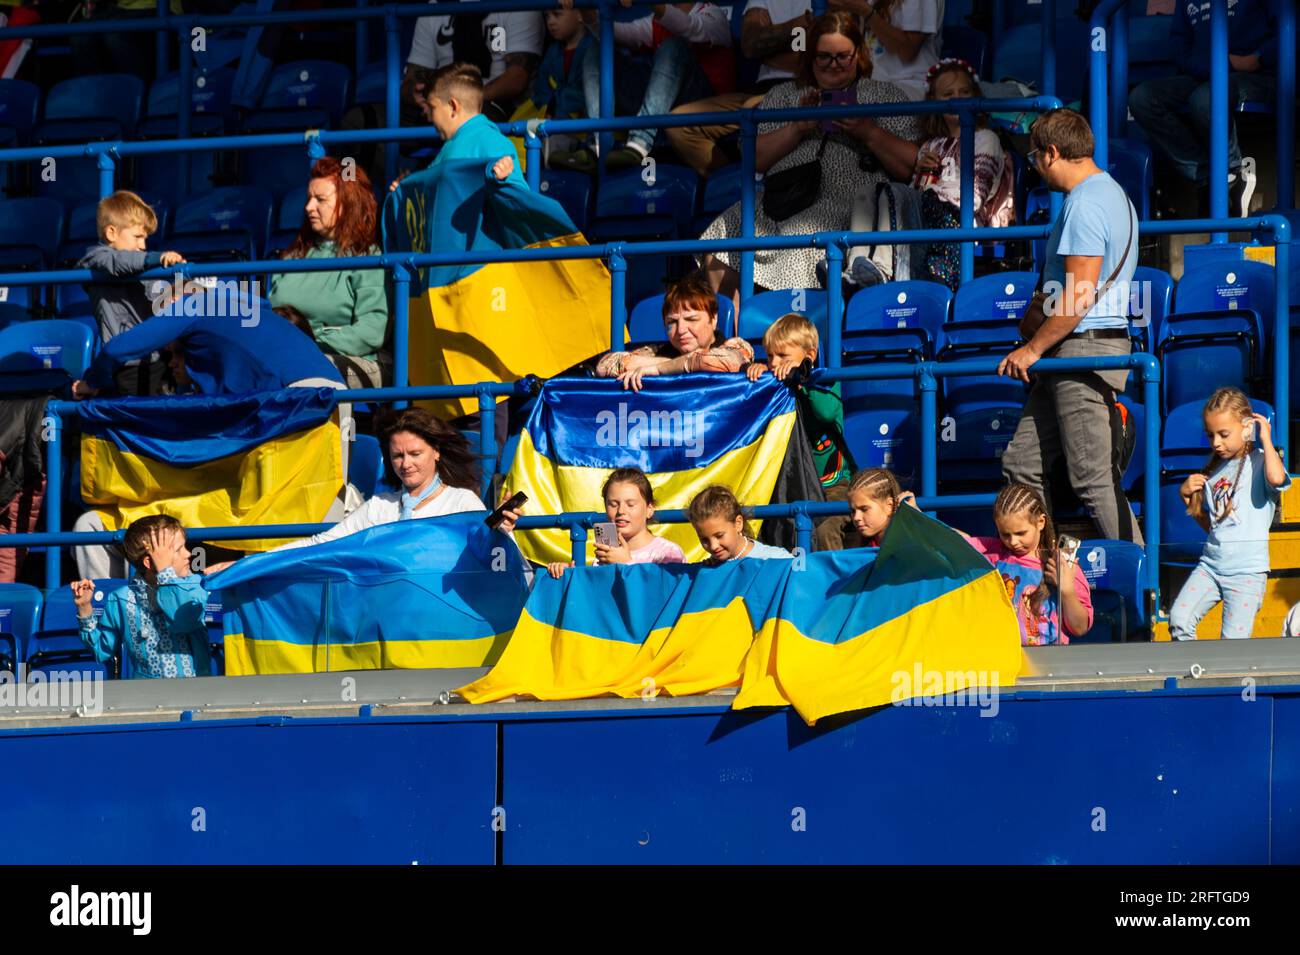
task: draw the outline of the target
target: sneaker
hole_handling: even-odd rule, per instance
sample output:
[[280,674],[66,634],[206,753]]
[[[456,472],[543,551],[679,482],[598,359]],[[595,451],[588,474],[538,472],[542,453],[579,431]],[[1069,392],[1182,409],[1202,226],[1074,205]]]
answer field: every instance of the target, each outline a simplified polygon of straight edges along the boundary
[[606,160],[605,167],[607,171],[612,172],[639,167],[648,154],[635,146],[631,143],[612,151]]
[[886,283],[887,279],[877,265],[868,256],[859,256],[850,263],[849,272],[849,280],[858,286],[864,288]]
[[1229,175],[1229,207],[1228,216],[1233,217],[1248,217],[1250,212],[1250,204],[1257,185],[1257,177],[1253,170],[1245,173],[1244,166]]
[[597,156],[591,149],[584,146],[576,149],[552,152],[549,157],[549,167],[555,169],[562,169],[590,174],[595,172],[597,167]]

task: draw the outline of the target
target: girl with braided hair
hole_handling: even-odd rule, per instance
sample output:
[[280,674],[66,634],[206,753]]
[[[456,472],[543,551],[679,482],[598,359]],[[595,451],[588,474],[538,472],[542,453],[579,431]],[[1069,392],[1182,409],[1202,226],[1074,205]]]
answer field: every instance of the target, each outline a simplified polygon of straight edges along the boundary
[[891,471],[881,468],[861,469],[852,476],[848,492],[851,520],[867,546],[878,546],[898,507],[906,503],[916,508],[915,495],[902,490],[896,477]]
[[1262,603],[1269,564],[1269,532],[1281,491],[1290,485],[1290,478],[1271,439],[1271,427],[1267,418],[1254,412],[1249,398],[1236,388],[1220,388],[1209,397],[1202,415],[1213,453],[1203,470],[1188,477],[1179,490],[1188,512],[1209,535],[1200,559],[1170,610],[1170,633],[1175,640],[1195,640],[1198,623],[1218,601],[1224,604],[1221,638],[1248,638],[1252,635],[1254,618]]
[[1035,490],[1025,485],[1012,483],[1003,488],[994,502],[993,515],[999,537],[967,537],[968,541],[989,559],[1001,574],[1020,624],[1022,645],[1068,644],[1070,636],[1080,636],[1092,627],[1093,613],[1087,580],[1072,555],[1058,555],[1053,524],[1041,497]]

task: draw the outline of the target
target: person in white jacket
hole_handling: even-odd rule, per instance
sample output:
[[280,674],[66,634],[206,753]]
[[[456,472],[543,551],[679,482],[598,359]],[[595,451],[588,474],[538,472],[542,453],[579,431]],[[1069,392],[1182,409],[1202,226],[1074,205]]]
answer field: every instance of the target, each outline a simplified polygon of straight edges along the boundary
[[[620,20],[614,23],[615,44],[620,48],[614,73],[616,115],[660,115],[669,113],[674,106],[732,90],[736,77],[728,8],[709,3],[654,4],[646,15],[627,21]],[[607,171],[638,166],[649,155],[658,133],[654,128],[631,130],[624,145],[605,158]],[[599,118],[600,43],[592,43],[585,52],[582,65],[583,89],[588,117]],[[596,155],[590,148],[550,154],[551,166],[590,172],[596,165]],[[584,23],[594,32],[599,33],[596,10],[583,10]],[[571,9],[573,0],[559,0],[561,8]],[[630,0],[620,0],[622,7],[631,8]]]

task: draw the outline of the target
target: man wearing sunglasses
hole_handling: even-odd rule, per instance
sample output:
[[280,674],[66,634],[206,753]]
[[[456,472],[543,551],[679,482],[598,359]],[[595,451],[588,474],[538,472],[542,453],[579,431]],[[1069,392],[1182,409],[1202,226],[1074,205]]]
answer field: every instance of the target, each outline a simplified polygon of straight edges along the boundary
[[1031,163],[1050,189],[1067,194],[1062,209],[1049,235],[1039,288],[1044,295],[1041,324],[1036,330],[1022,329],[1030,338],[1001,361],[997,372],[1032,384],[1018,429],[1003,456],[1003,473],[1009,481],[1030,485],[1049,499],[1050,480],[1063,461],[1069,484],[1095,522],[1103,538],[1143,541],[1120,483],[1117,396],[1125,387],[1128,369],[1078,373],[1030,375],[1035,363],[1042,357],[1125,356],[1131,351],[1128,309],[1130,286],[1138,258],[1137,213],[1122,187],[1093,161],[1094,138],[1085,118],[1073,110],[1059,109],[1042,114],[1031,128]]

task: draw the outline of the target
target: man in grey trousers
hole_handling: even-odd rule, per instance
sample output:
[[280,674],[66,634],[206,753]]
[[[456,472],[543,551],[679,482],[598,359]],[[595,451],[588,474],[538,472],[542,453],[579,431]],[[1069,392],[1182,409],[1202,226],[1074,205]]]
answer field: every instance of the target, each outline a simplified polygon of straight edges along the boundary
[[[1093,161],[1094,139],[1086,119],[1074,110],[1060,109],[1043,114],[1032,126],[1030,161],[1050,188],[1067,195],[1048,240],[1043,282],[1046,320],[1030,340],[1005,357],[997,372],[1031,383],[1031,368],[1041,357],[1126,356],[1131,350],[1128,310],[1130,284],[1138,259],[1137,214],[1122,187]],[[1003,458],[1004,477],[1040,490],[1050,505],[1049,479],[1062,455],[1070,484],[1105,538],[1143,542],[1131,508],[1120,485],[1118,417],[1114,409],[1117,394],[1124,389],[1129,371],[1121,369],[1096,372],[1034,375],[1023,415]]]

